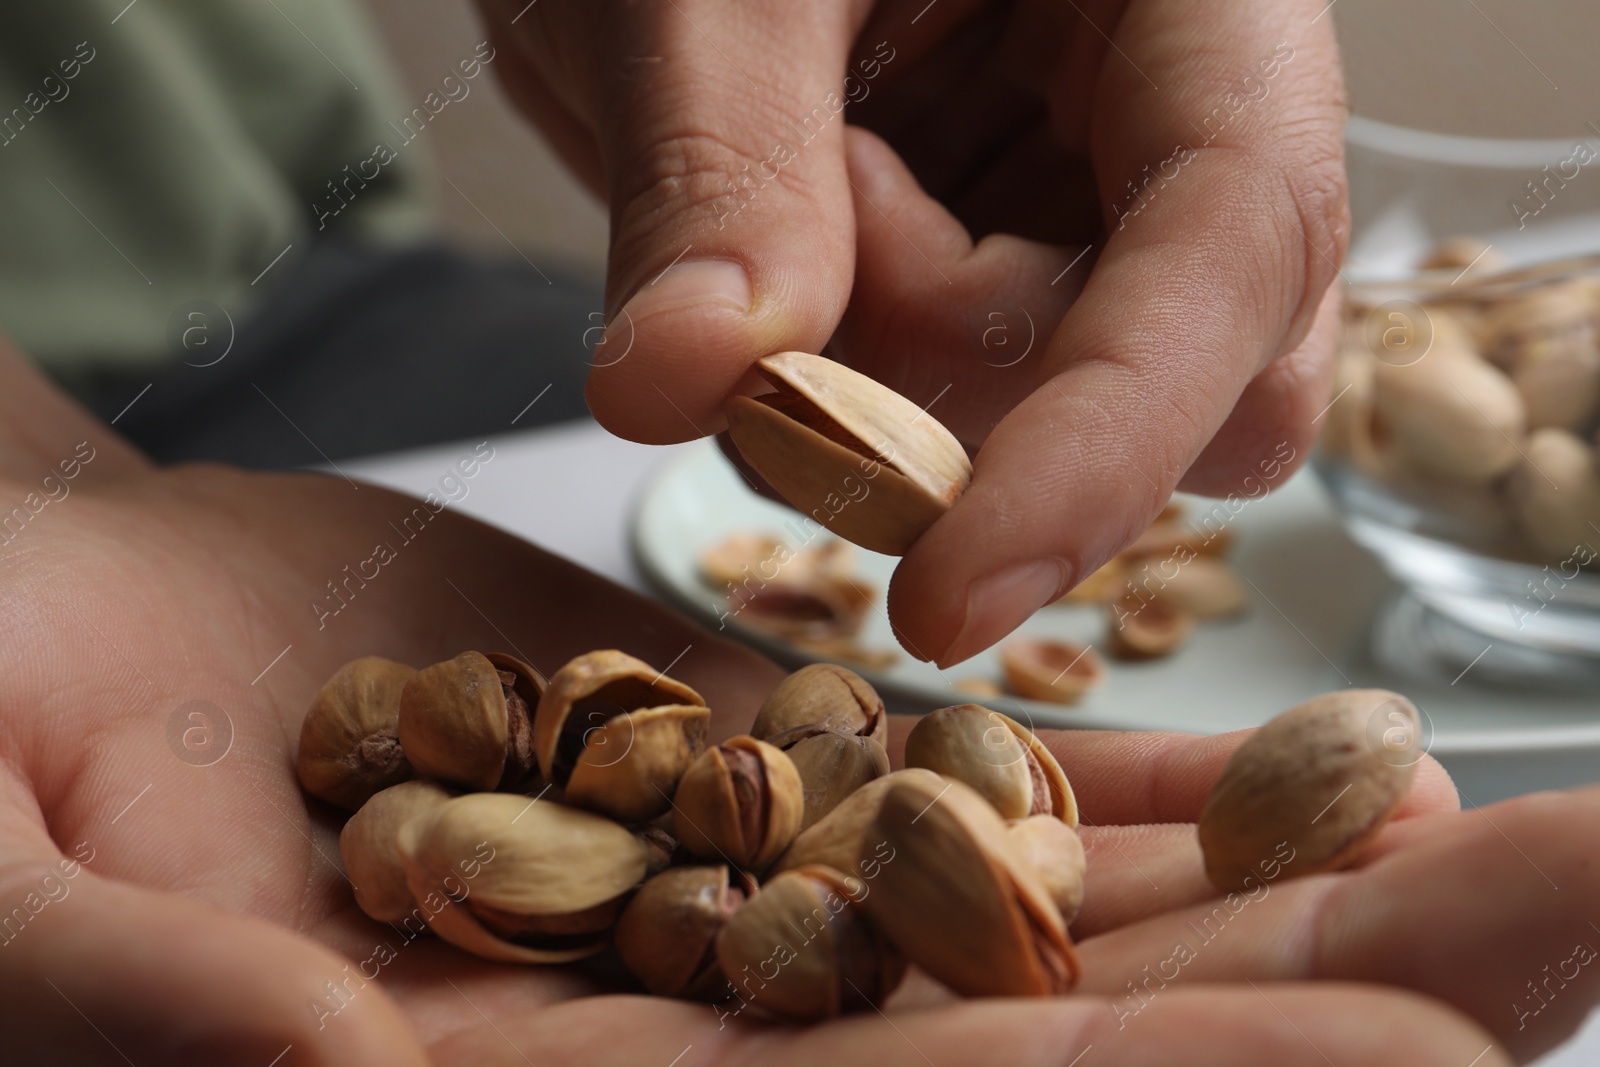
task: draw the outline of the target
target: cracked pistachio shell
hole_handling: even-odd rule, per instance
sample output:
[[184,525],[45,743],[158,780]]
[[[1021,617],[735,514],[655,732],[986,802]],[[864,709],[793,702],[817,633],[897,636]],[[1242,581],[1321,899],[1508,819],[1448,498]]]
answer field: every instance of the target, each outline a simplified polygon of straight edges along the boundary
[[823,866],[807,866],[777,876],[731,917],[716,938],[716,954],[722,970],[739,999],[776,1018],[793,1022],[811,1022],[878,1007],[897,987],[905,974],[904,958],[858,906],[873,892],[867,883]]
[[1526,445],[1526,454],[1508,482],[1508,495],[1522,533],[1541,558],[1558,561],[1594,554],[1586,547],[1595,543],[1595,528],[1600,526],[1600,459],[1587,443],[1567,431],[1552,428],[1535,431]]
[[1227,563],[1208,557],[1196,557],[1180,564],[1168,577],[1167,568],[1154,573],[1146,580],[1141,573],[1136,580],[1139,587],[1150,591],[1155,597],[1168,603],[1195,619],[1213,620],[1238,616],[1248,607],[1249,599],[1243,582]]
[[1511,470],[1519,458],[1517,443],[1527,431],[1523,400],[1509,376],[1469,351],[1437,348],[1413,364],[1397,365],[1379,361],[1374,370],[1374,404],[1395,450],[1419,470],[1457,485],[1483,485]]
[[1077,831],[1060,820],[1047,815],[1035,815],[1011,824],[1006,831],[1012,845],[1037,876],[1068,926],[1075,919],[1082,906],[1086,868],[1085,852]]
[[888,723],[882,699],[868,682],[853,671],[835,664],[816,663],[793,672],[779,684],[760,709],[751,730],[751,735],[764,741],[799,727],[818,726],[833,731],[870,737],[885,745],[888,741]]
[[479,793],[448,800],[401,826],[399,850],[411,892],[437,936],[480,957],[507,962],[552,963],[583,958],[603,950],[625,894],[640,883],[647,869],[648,848],[641,839],[608,818],[559,804],[506,793]]
[[625,966],[655,995],[711,1000],[721,994],[727,985],[715,953],[716,937],[732,915],[759,891],[752,876],[720,866],[682,866],[661,872],[645,883],[622,912],[616,927],[615,944]]
[[674,831],[680,842],[692,853],[706,859],[721,858],[742,868],[762,869],[786,849],[799,830],[805,801],[799,774],[790,758],[776,747],[748,736],[737,736],[705,751],[683,774],[673,798]]
[[884,746],[869,736],[840,733],[814,726],[800,728],[773,736],[771,743],[784,751],[799,774],[804,798],[804,809],[800,830],[806,829],[835,809],[843,800],[870,782],[890,773],[890,761]]
[[906,768],[873,780],[855,791],[824,817],[800,833],[773,868],[779,872],[810,864],[832,867],[849,875],[865,875],[874,855],[881,859],[877,840],[868,840],[868,831],[879,806],[890,789],[898,782],[913,781],[938,789],[946,783],[940,775],[922,768]]
[[408,915],[415,907],[399,852],[400,827],[414,817],[427,812],[453,796],[450,791],[430,781],[418,779],[394,785],[375,794],[345,823],[340,835],[340,854],[358,906],[369,917],[382,922],[396,922]]
[[1169,655],[1186,642],[1193,629],[1193,616],[1170,601],[1160,598],[1144,599],[1130,592],[1107,606],[1109,641],[1109,650],[1115,658],[1123,660],[1143,660]]
[[[531,710],[539,701],[545,680],[529,665],[507,654],[470,651],[418,671],[406,684],[400,699],[398,733],[401,744],[418,773],[475,790],[510,789],[522,782],[533,768]],[[502,675],[512,678],[507,685]]]
[[1593,330],[1581,335],[1546,339],[1528,343],[1512,370],[1512,379],[1523,399],[1529,428],[1556,427],[1581,432],[1600,410],[1600,352]]
[[[584,737],[615,716],[634,710],[672,705],[705,705],[705,701],[695,690],[659,672],[641,660],[617,650],[597,650],[573,658],[550,677],[534,716],[535,751],[543,777],[564,786]],[[570,751],[563,750],[563,734],[577,734],[569,740]]]
[[963,996],[1044,996],[1067,992],[1077,981],[1080,966],[1060,913],[1039,876],[1008,836],[1006,824],[980,795],[962,783],[953,781],[937,786],[927,782],[897,782],[884,797],[866,836],[886,843],[893,857],[882,863],[862,906],[910,962]]
[[591,730],[566,783],[564,798],[567,803],[597,811],[624,822],[643,822],[667,813],[682,776],[704,750],[710,712],[704,705],[669,705],[627,712],[607,718],[602,726]]
[[1078,821],[1075,798],[1063,770],[1049,749],[1027,728],[1003,714],[973,703],[937,709],[920,718],[906,739],[905,760],[908,767],[921,767],[969,785],[991,804],[1003,819],[1022,819],[1035,814],[1049,814],[1074,827]]
[[299,781],[309,794],[351,811],[356,810],[378,791],[413,777],[414,772],[397,736],[401,690],[416,671],[406,665],[371,655],[343,665],[318,692],[301,726],[296,764]]
[[1002,645],[999,653],[1007,687],[1012,693],[1025,698],[1066,705],[1076,704],[1085,694],[1104,683],[1108,676],[1104,662],[1092,647],[1059,640],[1017,637]]
[[971,480],[971,465],[963,447],[952,434],[913,402],[864,375],[822,356],[786,351],[760,360],[756,367],[778,391],[757,397],[733,396],[725,407],[731,439],[746,462],[792,505],[844,539],[874,551],[900,555],[955,502]]
[[1382,829],[1408,791],[1423,753],[1419,712],[1409,700],[1388,690],[1344,690],[1314,698],[1271,719],[1235,750],[1212,789],[1199,819],[1198,834],[1208,877],[1220,890],[1245,890],[1255,881],[1304,876],[1345,866]]

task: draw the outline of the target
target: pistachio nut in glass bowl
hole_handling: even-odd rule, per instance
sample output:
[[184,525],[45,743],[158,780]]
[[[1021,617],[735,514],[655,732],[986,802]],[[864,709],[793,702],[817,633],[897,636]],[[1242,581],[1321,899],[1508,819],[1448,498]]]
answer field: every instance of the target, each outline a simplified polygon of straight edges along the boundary
[[1600,264],[1600,256],[1571,257],[1506,269],[1486,242],[1463,238],[1442,242],[1408,278],[1348,284],[1333,400],[1326,412],[1315,466],[1350,531],[1405,588],[1374,627],[1374,651],[1382,661],[1405,670],[1462,670],[1482,657],[1478,678],[1600,690]]

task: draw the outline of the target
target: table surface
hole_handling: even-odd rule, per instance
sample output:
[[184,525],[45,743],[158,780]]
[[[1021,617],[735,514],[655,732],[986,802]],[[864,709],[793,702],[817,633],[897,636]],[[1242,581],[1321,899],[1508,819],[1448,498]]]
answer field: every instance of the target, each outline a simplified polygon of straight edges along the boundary
[[[633,561],[628,544],[628,526],[636,500],[649,481],[688,446],[643,446],[615,438],[588,421],[493,437],[494,459],[468,485],[468,494],[451,507],[523,537],[632,588],[651,594]],[[434,488],[457,460],[471,453],[476,440],[436,446],[339,464],[349,476],[417,495]],[[1537,1067],[1591,1067],[1600,1062],[1600,1013],[1595,1013],[1576,1039],[1537,1062]]]

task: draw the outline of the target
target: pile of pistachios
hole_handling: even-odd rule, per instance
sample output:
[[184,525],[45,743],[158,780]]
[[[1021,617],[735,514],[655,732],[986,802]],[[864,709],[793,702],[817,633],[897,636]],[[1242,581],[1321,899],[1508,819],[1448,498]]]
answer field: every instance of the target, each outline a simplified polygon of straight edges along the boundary
[[1348,304],[1334,396],[1321,441],[1324,451],[1406,498],[1449,518],[1465,540],[1499,555],[1572,566],[1594,566],[1600,552],[1600,369],[1600,276],[1543,267],[1503,273],[1489,248],[1458,240],[1441,247],[1415,282],[1416,301],[1355,292]]
[[420,670],[375,656],[346,663],[319,692],[303,724],[296,769],[307,793],[350,812],[339,848],[359,908],[373,919],[432,934],[483,959],[534,964],[575,962],[613,950],[646,991],[712,1002],[719,1013],[805,1022],[877,1007],[896,990],[910,964],[962,995],[1053,995],[1073,987],[1079,966],[1067,929],[1082,903],[1085,865],[1072,790],[1057,760],[1028,729],[977,704],[943,708],[922,718],[906,737],[906,770],[889,771],[885,706],[870,685],[845,667],[815,663],[787,677],[763,704],[750,733],[709,745],[711,711],[696,691],[622,651],[602,650],[580,655],[546,678],[514,655],[470,651]]

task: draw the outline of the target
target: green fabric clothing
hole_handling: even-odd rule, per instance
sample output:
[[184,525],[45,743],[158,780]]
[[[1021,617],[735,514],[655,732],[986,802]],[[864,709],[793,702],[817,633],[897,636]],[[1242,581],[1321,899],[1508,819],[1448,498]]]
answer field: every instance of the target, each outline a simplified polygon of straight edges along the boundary
[[[99,369],[171,365],[183,352],[171,339],[177,309],[201,299],[220,304],[237,323],[273,279],[251,284],[291,245],[278,270],[309,246],[321,225],[347,238],[396,242],[423,235],[427,227],[420,147],[410,144],[399,124],[408,113],[363,13],[343,0],[29,0],[0,6],[0,310],[0,329],[55,376],[69,383]],[[375,176],[370,162],[379,143],[392,147]]]

